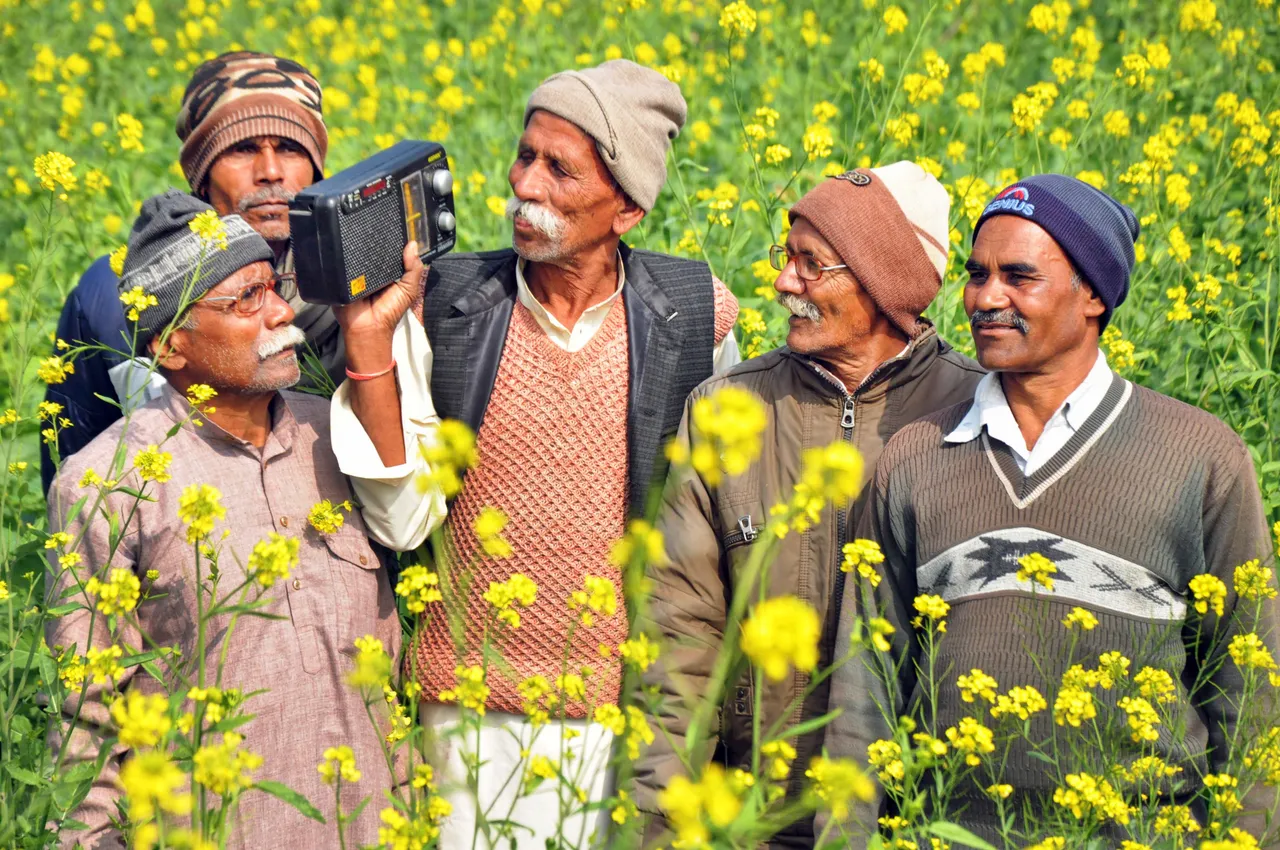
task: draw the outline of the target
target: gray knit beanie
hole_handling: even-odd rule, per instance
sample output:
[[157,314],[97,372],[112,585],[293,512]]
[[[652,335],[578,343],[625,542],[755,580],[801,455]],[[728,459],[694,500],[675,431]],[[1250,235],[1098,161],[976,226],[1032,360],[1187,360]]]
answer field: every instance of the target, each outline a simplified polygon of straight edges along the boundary
[[[226,237],[226,247],[211,246],[206,248],[201,238],[188,226],[200,213],[213,212],[213,207],[187,193],[171,189],[143,202],[131,232],[122,276],[118,284],[121,294],[140,286],[145,294],[154,295],[159,303],[142,311],[137,322],[136,351],[143,351],[155,334],[163,330],[179,312],[186,288],[186,304],[194,301],[240,269],[255,262],[274,260],[274,254],[268,243],[237,214],[221,217]],[[200,277],[192,282],[198,265]]]
[[678,134],[686,119],[687,106],[678,86],[658,72],[627,60],[610,60],[594,68],[566,71],[549,76],[530,96],[523,118],[526,126],[535,110],[543,109],[573,123],[596,140],[598,151],[614,178],[633,201],[647,212],[651,210],[666,179],[666,156],[671,142]]

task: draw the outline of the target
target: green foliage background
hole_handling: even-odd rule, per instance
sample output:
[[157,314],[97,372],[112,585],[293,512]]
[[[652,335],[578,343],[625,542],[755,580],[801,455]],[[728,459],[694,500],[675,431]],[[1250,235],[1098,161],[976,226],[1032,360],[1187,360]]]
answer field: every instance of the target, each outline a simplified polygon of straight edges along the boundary
[[[323,84],[330,137],[329,174],[405,136],[443,141],[454,165],[462,249],[493,248],[508,243],[509,227],[499,214],[526,96],[547,74],[623,55],[659,69],[682,85],[690,116],[669,160],[667,189],[629,241],[651,249],[705,257],[744,307],[739,337],[747,355],[779,345],[786,321],[771,301],[766,251],[785,229],[784,210],[825,174],[907,158],[936,171],[952,195],[952,260],[944,287],[930,314],[945,337],[964,350],[970,347],[959,299],[971,222],[993,193],[1019,176],[1045,171],[1080,174],[1131,205],[1144,222],[1132,290],[1105,344],[1114,366],[1134,380],[1212,411],[1235,427],[1254,455],[1272,522],[1280,519],[1279,244],[1280,87],[1276,71],[1280,21],[1275,0],[932,2],[918,0],[733,4],[690,0],[466,2],[441,4],[331,0],[155,0],[148,2],[0,0],[0,409],[16,412],[0,429],[0,575],[17,598],[42,569],[42,553],[27,528],[45,524],[38,482],[37,363],[52,352],[51,334],[66,295],[89,262],[123,243],[140,199],[182,181],[173,126],[182,92],[195,64],[226,49],[273,51],[306,64]],[[20,750],[42,746],[31,695],[9,691],[4,701],[6,781],[23,781]],[[75,188],[46,191],[32,172],[33,158],[53,149],[75,159]],[[10,607],[8,649],[34,649],[39,642]]]

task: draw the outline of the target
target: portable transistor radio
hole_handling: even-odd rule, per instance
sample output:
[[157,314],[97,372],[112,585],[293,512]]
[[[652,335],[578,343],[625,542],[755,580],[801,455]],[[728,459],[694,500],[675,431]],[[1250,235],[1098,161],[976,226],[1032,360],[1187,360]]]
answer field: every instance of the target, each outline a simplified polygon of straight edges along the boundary
[[403,276],[403,246],[415,239],[424,265],[452,249],[456,241],[456,222],[452,192],[453,182],[444,147],[434,142],[405,140],[299,192],[290,204],[289,221],[298,289],[303,299],[312,303],[345,304],[375,293]]

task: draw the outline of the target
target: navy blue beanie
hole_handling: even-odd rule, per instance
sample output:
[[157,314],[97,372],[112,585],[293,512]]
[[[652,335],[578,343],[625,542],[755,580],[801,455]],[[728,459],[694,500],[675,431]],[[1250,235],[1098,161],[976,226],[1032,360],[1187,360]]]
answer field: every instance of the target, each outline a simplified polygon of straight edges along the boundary
[[1065,175],[1052,173],[1028,177],[1004,189],[985,208],[974,227],[973,238],[975,242],[979,230],[988,219],[1000,215],[1018,215],[1030,220],[1046,231],[1058,244],[1107,308],[1101,319],[1101,327],[1106,328],[1113,311],[1126,299],[1134,263],[1134,243],[1140,232],[1139,222],[1130,208],[1082,181]]

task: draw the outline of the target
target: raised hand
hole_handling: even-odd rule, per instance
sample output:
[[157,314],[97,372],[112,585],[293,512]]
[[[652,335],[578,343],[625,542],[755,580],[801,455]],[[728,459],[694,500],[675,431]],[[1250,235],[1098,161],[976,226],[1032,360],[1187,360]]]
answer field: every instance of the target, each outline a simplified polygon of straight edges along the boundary
[[403,255],[404,275],[393,284],[370,296],[345,305],[332,307],[335,317],[342,328],[349,348],[353,339],[368,338],[389,341],[392,332],[404,314],[420,295],[423,276],[426,269],[420,260],[416,241],[411,241],[405,247]]

